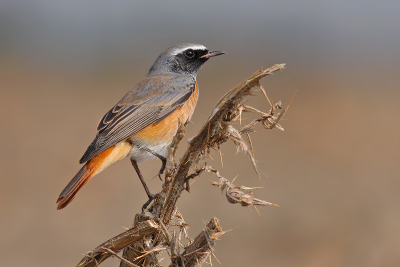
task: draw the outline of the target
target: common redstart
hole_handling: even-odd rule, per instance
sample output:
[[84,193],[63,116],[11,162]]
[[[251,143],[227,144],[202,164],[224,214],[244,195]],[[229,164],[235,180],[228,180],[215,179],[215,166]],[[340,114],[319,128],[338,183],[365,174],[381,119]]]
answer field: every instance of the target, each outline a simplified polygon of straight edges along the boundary
[[109,166],[128,156],[148,196],[148,201],[143,205],[142,210],[154,199],[155,195],[151,194],[138,167],[138,163],[149,159],[158,158],[163,162],[159,174],[160,179],[166,165],[166,152],[176,133],[180,122],[184,123],[190,120],[196,105],[199,93],[196,78],[197,72],[208,59],[226,53],[219,51],[209,51],[204,45],[183,43],[176,45],[164,51],[156,60],[145,77],[140,80],[112,109],[106,113],[100,121],[97,128],[97,135],[80,160],[80,164],[85,164],[61,193],[57,201],[57,210],[65,207],[72,201],[79,190],[93,177]]

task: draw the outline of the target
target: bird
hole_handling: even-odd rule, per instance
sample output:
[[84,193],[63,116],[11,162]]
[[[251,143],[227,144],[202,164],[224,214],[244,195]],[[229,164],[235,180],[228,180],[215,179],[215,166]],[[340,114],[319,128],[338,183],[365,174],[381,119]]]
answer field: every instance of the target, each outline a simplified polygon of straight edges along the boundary
[[196,79],[197,73],[208,59],[226,53],[221,51],[210,51],[204,46],[199,44],[183,43],[170,47],[160,54],[146,75],[129,91],[124,95],[120,101],[103,116],[97,127],[97,134],[79,161],[83,166],[63,190],[57,200],[57,210],[65,208],[74,198],[80,189],[92,178],[111,165],[128,156],[143,186],[148,198],[147,202],[142,207],[143,212],[156,196],[150,192],[139,169],[138,164],[144,161],[157,158],[163,162],[158,174],[160,179],[165,169],[167,149],[177,132],[180,123],[184,123],[190,121],[198,99],[199,91]]

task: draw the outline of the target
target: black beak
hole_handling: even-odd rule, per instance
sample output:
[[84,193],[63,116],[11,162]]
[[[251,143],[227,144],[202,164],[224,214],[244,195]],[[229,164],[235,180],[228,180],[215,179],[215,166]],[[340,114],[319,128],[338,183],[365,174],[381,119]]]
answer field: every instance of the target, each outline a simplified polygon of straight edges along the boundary
[[205,58],[209,59],[208,58],[220,55],[225,54],[225,52],[219,51],[209,51],[208,53],[200,57],[201,58]]

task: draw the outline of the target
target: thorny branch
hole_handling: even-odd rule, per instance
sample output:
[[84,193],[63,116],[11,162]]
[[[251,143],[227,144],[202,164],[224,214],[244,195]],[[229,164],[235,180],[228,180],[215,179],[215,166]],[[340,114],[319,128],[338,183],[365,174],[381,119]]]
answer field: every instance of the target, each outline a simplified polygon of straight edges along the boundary
[[[145,213],[136,215],[132,228],[102,244],[85,256],[78,265],[79,267],[96,266],[109,257],[113,256],[121,259],[120,267],[137,266],[160,266],[161,260],[157,257],[161,251],[166,251],[171,261],[169,266],[199,266],[212,256],[215,242],[224,233],[217,218],[211,219],[204,229],[194,240],[190,239],[187,232],[188,226],[177,209],[176,204],[183,190],[189,190],[189,180],[198,176],[205,171],[213,173],[219,178],[219,182],[212,182],[213,186],[218,186],[222,191],[226,189],[226,195],[229,202],[234,203],[239,203],[244,206],[267,205],[276,205],[253,197],[252,188],[244,186],[236,186],[220,175],[218,171],[210,166],[200,168],[190,175],[189,170],[203,159],[209,156],[211,149],[219,149],[221,145],[229,140],[233,141],[237,147],[247,154],[258,175],[250,134],[256,125],[260,123],[267,129],[283,129],[279,122],[287,110],[282,108],[280,102],[272,104],[269,100],[265,91],[259,82],[261,78],[284,69],[285,64],[278,64],[265,70],[258,70],[246,80],[223,96],[214,109],[211,115],[196,136],[192,138],[186,151],[177,165],[175,162],[176,150],[185,133],[185,125],[181,125],[169,149],[167,156],[168,161],[165,178],[161,191]],[[271,109],[265,113],[242,103],[246,96],[252,95],[257,87],[261,90],[271,105]],[[259,113],[260,117],[239,129],[235,128],[233,124],[240,120],[243,112]],[[182,237],[188,241],[186,246],[182,245]],[[123,249],[122,259],[117,253]],[[171,232],[171,226],[175,229]],[[246,142],[242,136],[246,138]]]
[[265,206],[270,205],[279,206],[273,203],[258,199],[253,197],[253,193],[252,190],[260,188],[258,187],[235,186],[232,181],[231,183],[230,181],[220,175],[218,170],[215,169],[210,166],[206,166],[202,168],[206,171],[214,173],[219,179],[219,182],[210,181],[211,184],[220,188],[222,192],[226,189],[226,196],[228,201],[233,204],[239,203],[243,206],[249,206],[251,205],[255,207],[256,205]]

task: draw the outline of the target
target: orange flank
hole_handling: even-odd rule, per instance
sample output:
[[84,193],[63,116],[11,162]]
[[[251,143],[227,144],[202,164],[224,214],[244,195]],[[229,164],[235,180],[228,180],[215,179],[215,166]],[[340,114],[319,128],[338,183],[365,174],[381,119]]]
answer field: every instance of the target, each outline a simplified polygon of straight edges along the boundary
[[197,83],[196,83],[194,91],[190,97],[185,103],[184,105],[179,108],[166,118],[159,123],[150,125],[138,133],[131,137],[131,139],[140,139],[146,142],[151,143],[156,143],[161,141],[169,144],[173,139],[177,131],[180,120],[183,124],[190,119],[194,111],[198,98],[199,93]]
[[59,210],[67,206],[73,199],[79,190],[93,177],[109,166],[118,161],[126,157],[131,149],[131,144],[127,142],[123,141],[105,150],[99,154],[88,161],[75,176],[65,188],[60,195],[57,201],[58,204],[57,209]]

